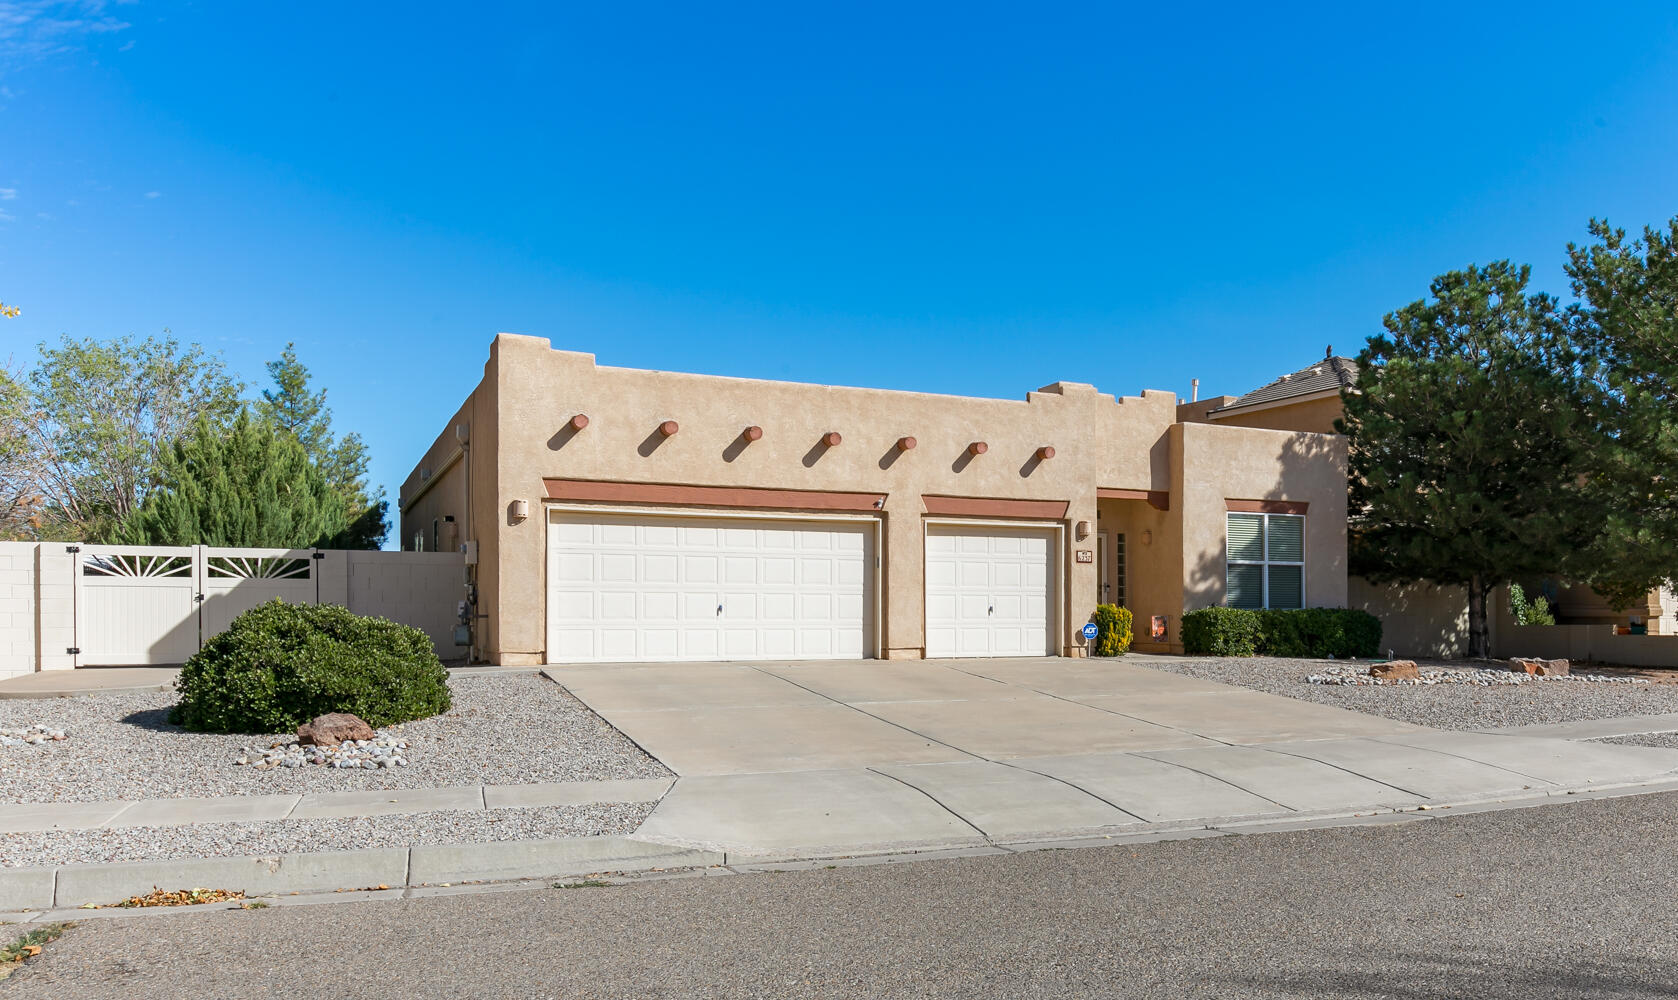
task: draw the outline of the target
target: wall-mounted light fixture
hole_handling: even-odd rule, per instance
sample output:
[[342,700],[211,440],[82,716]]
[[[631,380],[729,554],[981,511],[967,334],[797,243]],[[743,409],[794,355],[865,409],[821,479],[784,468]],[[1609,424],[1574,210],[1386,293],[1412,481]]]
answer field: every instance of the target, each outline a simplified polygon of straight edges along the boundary
[[1076,539],[1081,540],[1086,539],[1090,535],[1091,529],[1089,520],[1078,520],[1075,525]]
[[1152,530],[1144,530],[1142,533],[1142,541],[1144,545],[1151,545],[1153,539]]
[[509,505],[509,518],[515,522],[523,521],[529,517],[530,507],[530,502],[526,499],[514,499]]

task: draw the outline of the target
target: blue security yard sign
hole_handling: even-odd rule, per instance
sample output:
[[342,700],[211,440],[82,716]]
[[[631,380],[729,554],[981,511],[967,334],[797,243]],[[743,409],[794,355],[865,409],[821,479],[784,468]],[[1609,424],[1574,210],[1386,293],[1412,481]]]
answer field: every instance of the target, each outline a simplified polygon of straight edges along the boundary
[[1099,635],[1099,627],[1093,623],[1087,623],[1082,628],[1082,634],[1085,640],[1093,640]]

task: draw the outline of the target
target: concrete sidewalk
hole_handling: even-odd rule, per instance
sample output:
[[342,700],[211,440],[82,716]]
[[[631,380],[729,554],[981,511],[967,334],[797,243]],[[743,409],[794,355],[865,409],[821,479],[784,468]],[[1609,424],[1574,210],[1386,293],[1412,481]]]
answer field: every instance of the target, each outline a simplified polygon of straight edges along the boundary
[[1154,670],[1132,662],[1052,658],[901,663],[667,664],[548,668],[544,671],[680,775],[637,835],[682,846],[777,857],[992,844],[1009,841],[1371,813],[1512,800],[1662,779],[1678,772],[1678,750],[1581,744],[1522,736],[1445,732]]
[[1589,740],[1660,733],[1678,732],[1678,712],[1650,715],[1626,716],[1613,718],[1477,730],[1480,732],[1501,735],[1535,737],[1568,740]]
[[92,694],[112,694],[171,690],[179,671],[179,667],[118,667],[114,668],[88,668],[41,671],[16,676],[0,680],[0,699],[21,699],[67,697]]
[[484,785],[280,795],[260,795],[89,802],[0,804],[0,833],[144,826],[177,826],[197,824],[407,814],[444,810],[467,811],[623,802],[656,802],[671,786],[673,778],[653,778],[514,785]]
[[[33,699],[173,690],[180,666],[142,666],[138,667],[88,667],[33,672],[0,680],[0,699]],[[447,667],[451,678],[510,673],[534,673],[538,668],[526,666],[473,665]]]

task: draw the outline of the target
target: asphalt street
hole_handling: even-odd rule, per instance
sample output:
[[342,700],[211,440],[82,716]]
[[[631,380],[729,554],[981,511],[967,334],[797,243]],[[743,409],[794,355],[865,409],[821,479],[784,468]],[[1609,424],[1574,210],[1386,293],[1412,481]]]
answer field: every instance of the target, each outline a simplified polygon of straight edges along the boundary
[[603,888],[567,888],[84,921],[0,986],[0,998],[309,997],[313,1000],[398,997],[1294,997],[1499,998],[1678,997],[1678,802],[1678,793],[1576,802],[1404,824],[874,866],[644,882]]

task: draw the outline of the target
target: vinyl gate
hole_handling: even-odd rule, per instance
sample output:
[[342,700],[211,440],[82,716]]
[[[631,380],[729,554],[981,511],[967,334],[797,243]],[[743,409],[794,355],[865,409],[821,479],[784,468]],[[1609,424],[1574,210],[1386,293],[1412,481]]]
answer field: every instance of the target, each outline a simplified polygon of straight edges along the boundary
[[312,550],[94,545],[71,546],[74,563],[75,656],[77,666],[179,664],[198,651],[204,641],[224,630],[239,613],[278,597],[292,603],[321,603],[319,567],[325,554]]

